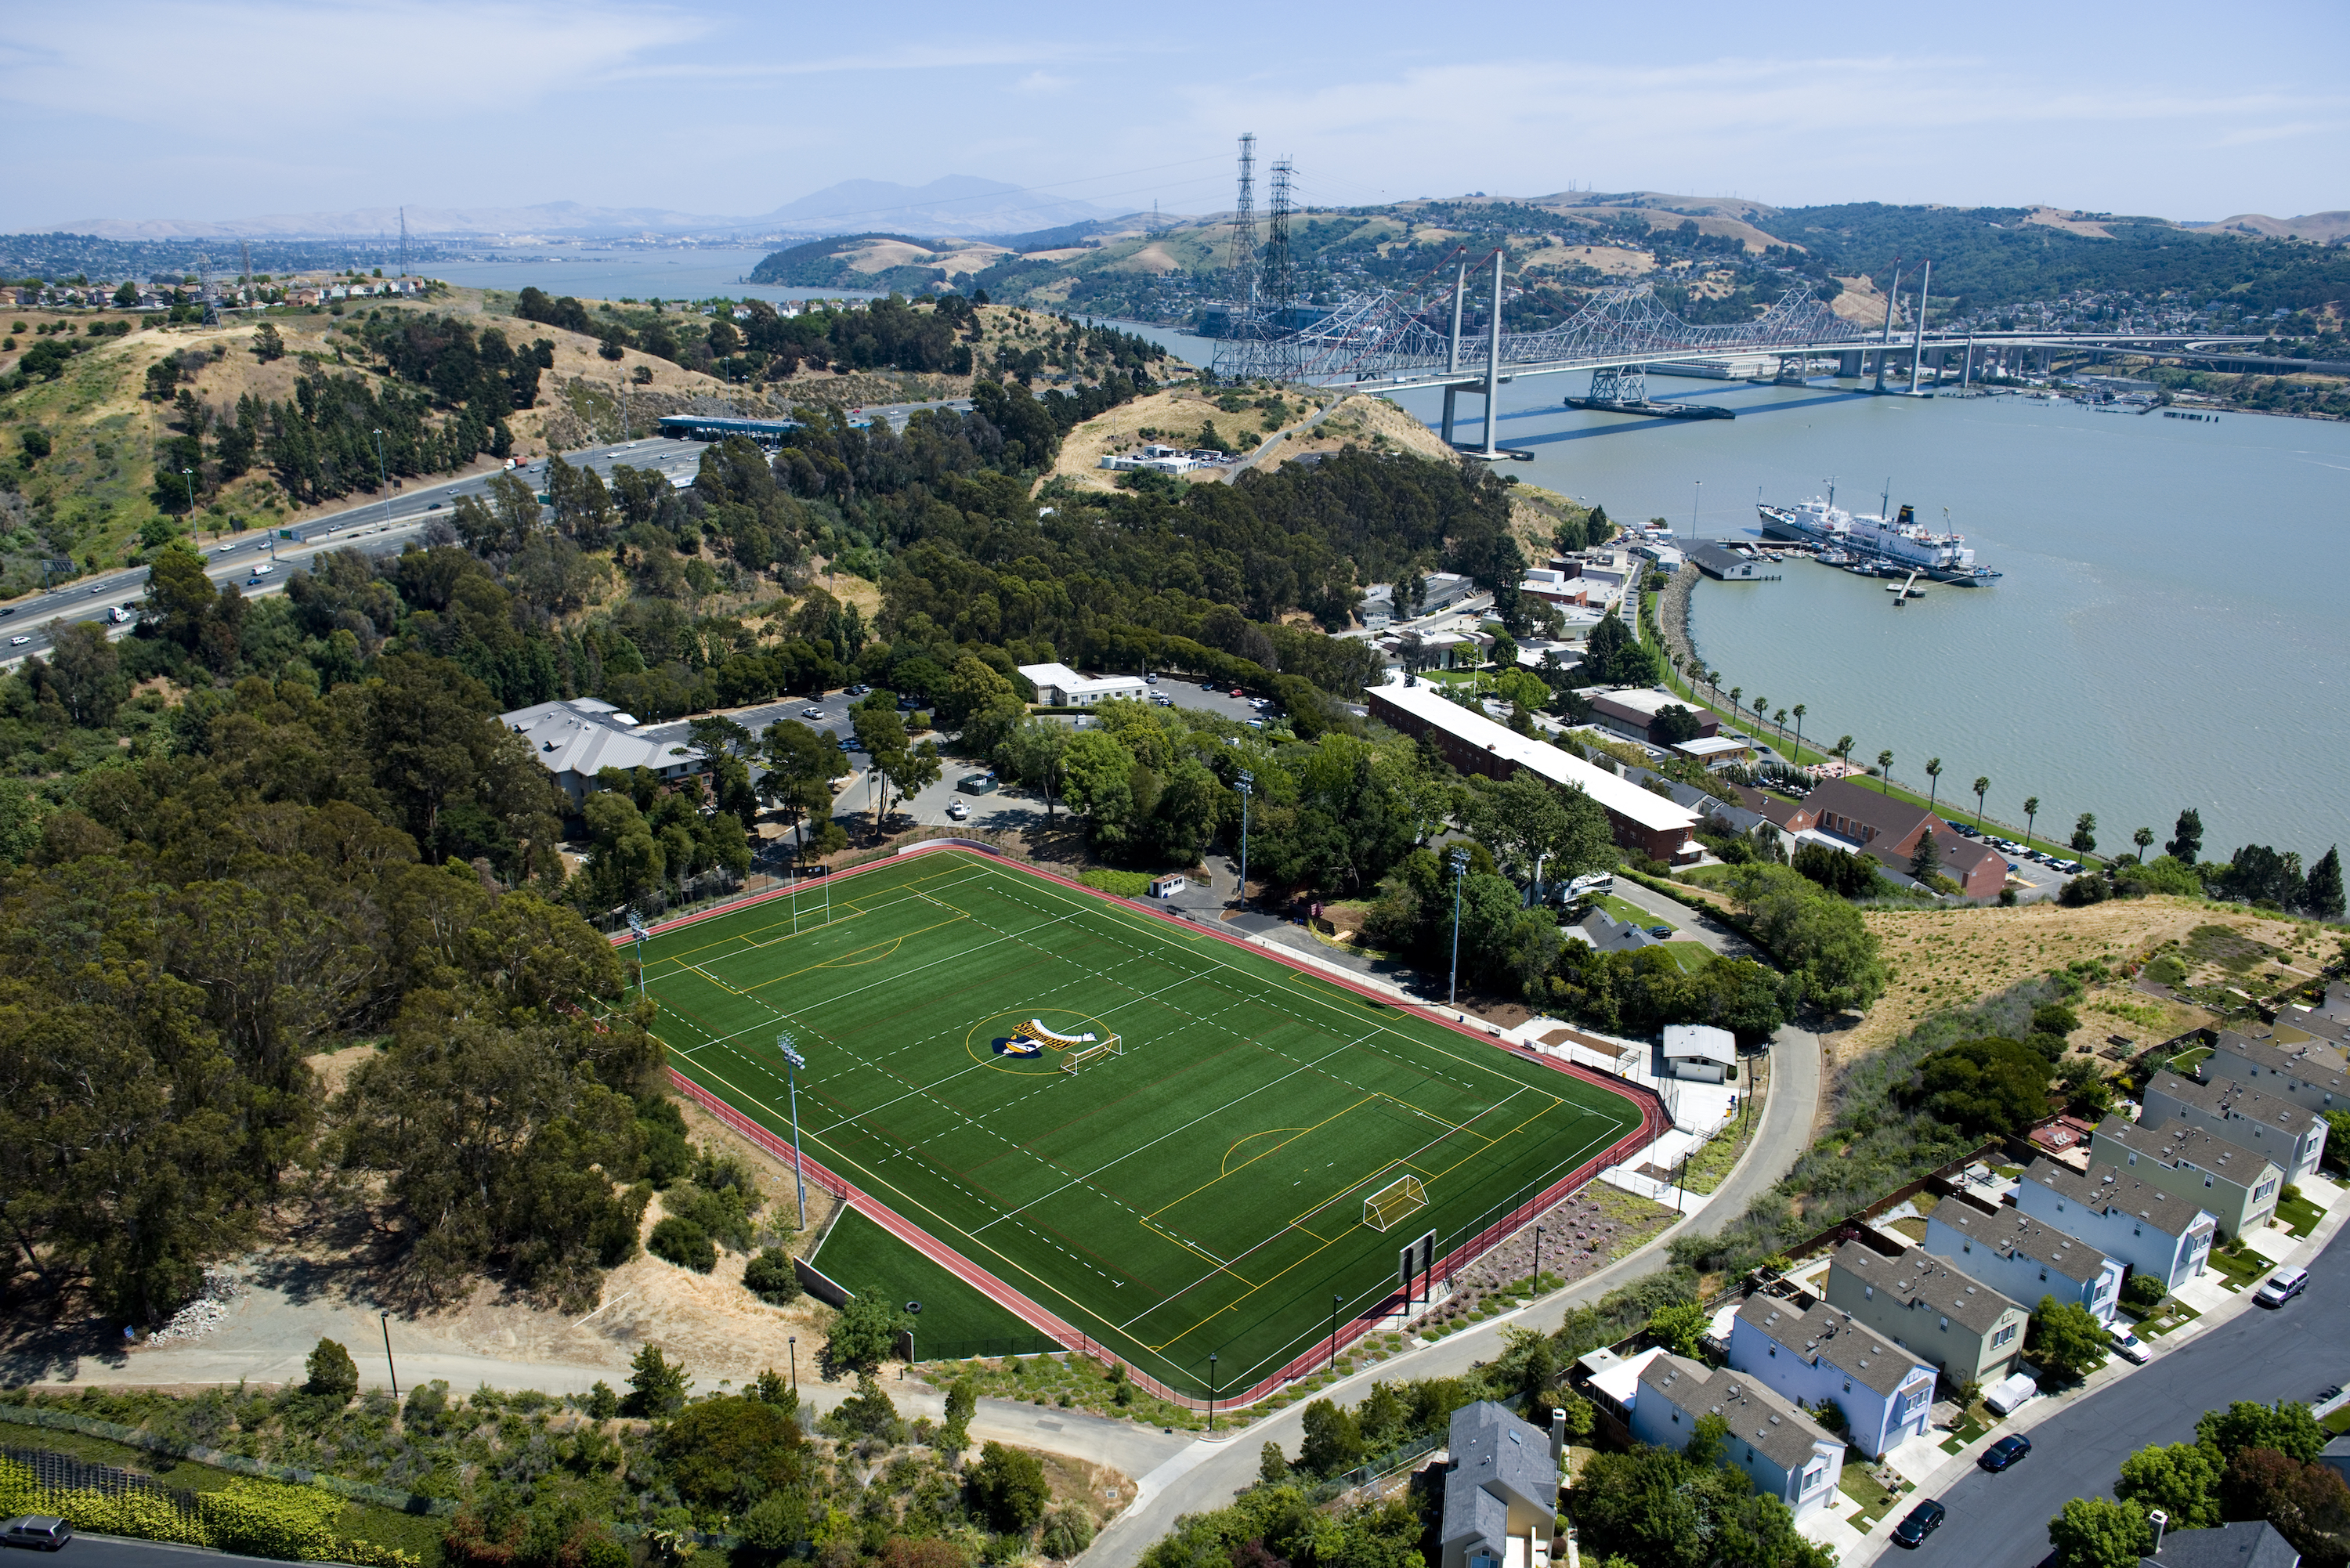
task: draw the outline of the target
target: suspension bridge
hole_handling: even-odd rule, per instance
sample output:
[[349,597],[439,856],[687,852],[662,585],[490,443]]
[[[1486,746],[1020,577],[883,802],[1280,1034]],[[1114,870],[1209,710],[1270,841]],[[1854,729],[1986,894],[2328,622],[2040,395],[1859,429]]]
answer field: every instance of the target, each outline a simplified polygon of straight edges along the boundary
[[[1500,385],[1534,377],[1609,370],[1629,377],[1648,368],[1742,356],[1777,356],[1780,381],[1801,381],[1814,356],[1835,355],[1840,376],[1867,376],[1873,360],[1877,391],[1920,395],[1923,367],[1933,360],[1938,381],[1951,354],[1963,354],[1961,385],[1973,379],[1977,351],[2047,353],[2061,348],[2205,354],[2255,338],[2029,331],[1960,335],[1926,331],[1921,309],[1911,312],[1908,331],[1896,332],[1892,310],[1901,289],[1898,272],[1882,327],[1871,328],[1839,317],[1806,287],[1791,289],[1760,317],[1731,325],[1686,323],[1663,306],[1647,283],[1598,291],[1571,319],[1540,331],[1503,330],[1505,253],[1499,247],[1472,266],[1491,278],[1483,333],[1464,337],[1462,324],[1472,263],[1459,261],[1450,292],[1449,330],[1430,292],[1384,290],[1357,295],[1313,324],[1282,333],[1269,326],[1283,317],[1259,310],[1235,310],[1233,337],[1218,350],[1211,367],[1218,377],[1325,386],[1373,383],[1380,392],[1440,388],[1445,393],[1441,435],[1451,443],[1457,394],[1466,390],[1484,399],[1483,446],[1462,450],[1488,461],[1515,454],[1498,447],[1494,410]],[[1908,388],[1887,387],[1886,377],[1906,366]],[[1930,275],[1916,292],[1922,306]]]

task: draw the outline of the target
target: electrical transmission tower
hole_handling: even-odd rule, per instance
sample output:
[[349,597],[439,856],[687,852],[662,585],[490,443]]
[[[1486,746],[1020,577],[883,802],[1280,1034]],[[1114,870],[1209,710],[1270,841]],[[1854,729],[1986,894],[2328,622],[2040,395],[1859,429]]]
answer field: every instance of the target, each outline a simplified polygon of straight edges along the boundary
[[1252,304],[1255,287],[1256,239],[1253,203],[1254,134],[1245,132],[1240,138],[1238,195],[1228,260],[1234,307],[1244,310]]
[[1267,237],[1261,271],[1265,293],[1276,332],[1289,329],[1285,312],[1295,300],[1295,267],[1289,231],[1294,166],[1290,160],[1283,159],[1272,165],[1271,199]]

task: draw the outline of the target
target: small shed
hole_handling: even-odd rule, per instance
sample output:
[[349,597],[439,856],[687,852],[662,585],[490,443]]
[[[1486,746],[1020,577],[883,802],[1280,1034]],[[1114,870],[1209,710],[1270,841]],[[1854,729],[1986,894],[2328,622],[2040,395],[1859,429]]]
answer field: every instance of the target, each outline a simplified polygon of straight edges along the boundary
[[1664,1030],[1664,1054],[1667,1071],[1678,1078],[1716,1083],[1727,1081],[1736,1071],[1736,1044],[1731,1033],[1711,1025],[1669,1024]]
[[1149,884],[1149,893],[1151,898],[1166,899],[1186,889],[1189,879],[1182,874],[1167,874],[1153,877]]

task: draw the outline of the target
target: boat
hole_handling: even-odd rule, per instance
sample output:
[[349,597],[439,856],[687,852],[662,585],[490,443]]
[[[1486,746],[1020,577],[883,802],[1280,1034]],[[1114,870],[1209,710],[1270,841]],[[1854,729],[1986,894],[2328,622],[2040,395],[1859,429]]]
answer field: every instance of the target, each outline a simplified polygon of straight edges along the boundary
[[1934,533],[1916,520],[1913,506],[1904,504],[1896,516],[1855,514],[1835,504],[1833,486],[1827,498],[1814,497],[1789,507],[1757,503],[1764,540],[1805,542],[1824,547],[1819,560],[1834,565],[1848,559],[1858,575],[1891,574],[1917,569],[1933,581],[1965,586],[1988,586],[2002,575],[1977,563],[1961,533]]
[[1735,411],[1725,407],[1690,403],[1654,401],[1644,398],[1637,400],[1604,399],[1568,396],[1564,400],[1565,407],[1583,410],[1604,411],[1670,419],[1735,419]]

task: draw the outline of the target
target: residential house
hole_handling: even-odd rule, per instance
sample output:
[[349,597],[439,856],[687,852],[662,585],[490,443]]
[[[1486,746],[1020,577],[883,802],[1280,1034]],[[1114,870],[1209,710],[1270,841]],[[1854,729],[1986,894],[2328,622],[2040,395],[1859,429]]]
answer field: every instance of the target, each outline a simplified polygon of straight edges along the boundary
[[1632,951],[1659,944],[1660,940],[1651,935],[1635,921],[1616,919],[1603,909],[1594,909],[1575,924],[1565,928],[1565,934],[1571,939],[1579,939],[1604,953]]
[[666,784],[681,784],[705,772],[707,759],[702,752],[680,741],[658,738],[642,732],[635,719],[599,699],[584,698],[542,703],[500,715],[502,723],[531,742],[536,756],[577,807],[598,787],[598,775],[604,768],[647,769]]
[[2285,1181],[2294,1182],[2318,1170],[2330,1126],[2315,1112],[2281,1096],[2266,1093],[2243,1082],[2216,1075],[2209,1082],[2195,1082],[2166,1071],[2156,1074],[2143,1095],[2140,1126],[2158,1127],[2178,1119],[2273,1161],[2283,1170]]
[[1743,1302],[1731,1324],[1728,1357],[1731,1367],[1762,1381],[1784,1397],[1816,1409],[1832,1400],[1844,1416],[1852,1444],[1871,1459],[1879,1459],[1905,1440],[1926,1434],[1937,1376],[1934,1366],[1914,1353],[1894,1346],[1846,1314],[1816,1302],[1806,1303],[1757,1294]]
[[1366,694],[1370,716],[1413,738],[1426,736],[1454,768],[1502,780],[1524,771],[1560,787],[1582,791],[1607,814],[1617,844],[1672,864],[1694,864],[1704,853],[1691,835],[1699,818],[1695,812],[1544,741],[1522,735],[1483,714],[1452,702],[1432,686],[1420,684],[1374,688]]
[[1438,1568],[1538,1568],[1548,1563],[1556,1524],[1561,1434],[1531,1425],[1492,1401],[1480,1401],[1452,1412],[1449,1435],[1450,1466],[1444,1477]]
[[1949,1261],[2012,1299],[2035,1308],[2043,1297],[2083,1306],[2101,1321],[2111,1324],[2117,1311],[2126,1265],[2059,1229],[2012,1208],[1988,1206],[1961,1194],[1943,1199],[1929,1215],[1924,1250]]
[[1907,875],[1925,832],[1933,832],[1943,874],[1957,880],[1967,898],[1995,898],[2006,883],[2006,860],[1995,848],[1958,834],[1933,812],[1849,779],[1837,779],[1816,785],[1799,802],[1764,795],[1761,810],[1792,837],[1810,833],[1847,852],[1868,854],[1890,869]]
[[1668,1024],[1663,1028],[1663,1054],[1667,1071],[1678,1078],[1721,1084],[1737,1075],[1737,1054],[1735,1038],[1730,1032],[1711,1025]]
[[1937,1366],[1954,1386],[1973,1381],[1990,1385],[2011,1373],[2021,1353],[2029,1309],[1944,1261],[1913,1245],[1896,1257],[1885,1256],[1856,1241],[1843,1243],[1832,1256],[1826,1289],[1827,1303],[1851,1314],[1858,1322]]
[[1113,699],[1145,700],[1150,688],[1139,676],[1084,677],[1060,662],[1020,666],[1018,670],[1035,685],[1039,703],[1055,706],[1085,706]]
[[2322,998],[2314,1005],[2290,1002],[2279,1010],[2275,1023],[2276,1038],[2282,1043],[2295,1044],[2299,1035],[2350,1044],[2350,985],[2337,981],[2330,984]]
[[2139,1568],[2299,1568],[2301,1554],[2270,1521],[2262,1521],[2228,1523],[2206,1529],[2166,1529],[2159,1537],[2154,1554],[2139,1558]]
[[1719,1416],[1729,1427],[1718,1458],[1745,1472],[1758,1492],[1778,1497],[1800,1520],[1822,1507],[1837,1487],[1846,1445],[1753,1376],[1731,1369],[1715,1369],[1669,1352],[1652,1358],[1641,1371],[1629,1423],[1634,1438],[1649,1446],[1686,1449],[1701,1418]]
[[2350,1109],[2350,1062],[2343,1053],[2317,1040],[2292,1043],[2251,1037],[2233,1031],[2221,1031],[2211,1056],[2199,1064],[2198,1076],[2209,1080],[2233,1078],[2271,1094],[2278,1095],[2321,1115],[2329,1110]]
[[2152,1185],[2138,1174],[2109,1164],[2092,1164],[2085,1173],[2043,1157],[2026,1168],[2015,1191],[2015,1206],[2026,1215],[2046,1221],[2121,1261],[2131,1272],[2152,1274],[2170,1292],[2204,1272],[2219,1222],[2196,1200]]
[[2109,1114],[2092,1135],[2091,1161],[2116,1166],[2212,1212],[2222,1236],[2233,1237],[2266,1222],[2272,1215],[2284,1178],[2278,1163],[2178,1120],[2152,1128]]

